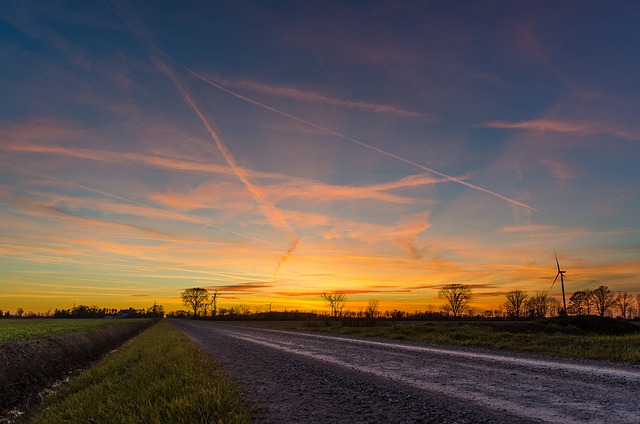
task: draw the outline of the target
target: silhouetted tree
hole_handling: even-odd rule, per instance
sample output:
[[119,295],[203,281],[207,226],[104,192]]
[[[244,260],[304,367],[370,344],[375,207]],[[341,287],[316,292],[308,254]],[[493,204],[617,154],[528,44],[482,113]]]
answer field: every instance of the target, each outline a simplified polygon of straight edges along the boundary
[[19,318],[23,316],[24,312],[23,308],[19,307],[20,308],[17,308],[16,312],[16,316]]
[[551,299],[546,291],[541,292],[536,292],[535,296],[530,297],[526,302],[525,308],[528,316],[532,318],[542,318],[546,317],[549,311],[551,304]]
[[249,306],[244,304],[240,304],[235,307],[237,315],[247,316],[251,314]]
[[522,290],[517,289],[511,291],[507,293],[506,297],[506,301],[504,305],[506,312],[507,316],[513,318],[519,318],[524,316],[524,308],[526,300],[528,296],[526,292]]
[[332,292],[334,293],[326,292],[322,292],[322,298],[328,303],[331,310],[331,315],[334,317],[342,316],[342,312],[345,305],[347,301],[347,297],[344,293],[340,292]]
[[591,292],[591,296],[590,296],[597,313],[599,316],[603,317],[609,313],[611,308],[615,303],[615,295],[610,290],[607,286],[601,286]]
[[627,292],[618,293],[615,299],[615,306],[619,309],[621,318],[631,318],[633,315],[633,296]]
[[572,315],[589,315],[591,310],[592,300],[591,295],[591,291],[587,289],[583,291],[577,291],[572,294],[569,300],[568,313]]
[[161,305],[157,305],[157,301],[156,303],[155,300],[153,306],[147,309],[146,314],[149,318],[150,317],[156,318],[163,317],[165,312],[164,307]]
[[639,319],[640,317],[640,293],[636,293],[635,297],[636,305],[636,315]]
[[372,320],[376,318],[379,313],[379,300],[369,300],[368,304],[365,310],[365,317]]
[[218,297],[220,294],[218,290],[214,289],[210,294],[211,299],[211,303],[212,309],[211,308],[212,316],[215,318],[217,314],[217,301]]
[[202,309],[207,302],[209,297],[208,291],[203,288],[196,287],[192,288],[189,288],[182,292],[181,295],[182,301],[185,306],[189,306],[193,309],[194,317],[198,317],[198,312]]
[[439,296],[446,299],[447,303],[442,306],[442,310],[453,315],[453,317],[461,316],[465,311],[469,309],[469,303],[473,295],[470,287],[462,284],[450,284],[444,286],[438,293]]

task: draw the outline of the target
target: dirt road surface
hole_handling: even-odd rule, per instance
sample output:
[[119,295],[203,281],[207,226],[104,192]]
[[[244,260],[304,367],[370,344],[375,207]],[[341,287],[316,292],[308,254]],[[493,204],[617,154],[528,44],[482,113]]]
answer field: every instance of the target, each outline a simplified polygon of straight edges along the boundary
[[529,422],[572,423],[640,423],[640,367],[602,362],[567,360],[493,351],[424,345],[413,343],[260,329],[174,319],[173,323],[237,378],[249,399],[256,403],[255,423],[520,423]]

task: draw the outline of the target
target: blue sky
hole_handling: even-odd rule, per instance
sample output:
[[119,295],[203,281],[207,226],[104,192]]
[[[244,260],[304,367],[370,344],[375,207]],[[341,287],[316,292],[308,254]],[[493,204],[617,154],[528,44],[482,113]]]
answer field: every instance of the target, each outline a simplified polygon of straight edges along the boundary
[[476,310],[498,308],[507,290],[549,291],[555,273],[554,249],[567,273],[569,291],[605,284],[617,291],[640,291],[639,156],[640,151],[639,6],[634,2],[232,2],[7,2],[0,10],[0,93],[0,309],[42,310],[82,303],[109,306],[143,306],[158,301],[170,309],[180,308],[178,293],[186,287],[201,286],[221,290],[225,303],[258,306],[273,302],[276,308],[323,309],[318,293],[327,290],[346,290],[353,310],[375,297],[384,308],[423,309],[441,304],[436,291],[444,284],[458,282],[473,286]]

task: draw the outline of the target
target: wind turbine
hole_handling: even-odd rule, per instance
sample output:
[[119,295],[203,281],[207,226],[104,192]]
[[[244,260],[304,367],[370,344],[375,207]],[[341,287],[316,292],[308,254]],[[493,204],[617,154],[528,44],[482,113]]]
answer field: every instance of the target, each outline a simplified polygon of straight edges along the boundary
[[564,309],[563,310],[563,315],[567,314],[566,300],[565,295],[564,280],[565,276],[564,275],[566,271],[565,270],[561,270],[558,260],[557,255],[558,254],[554,251],[555,258],[557,266],[557,273],[554,280],[553,281],[551,288],[553,288],[553,286],[559,277],[560,277],[562,289],[563,305]]

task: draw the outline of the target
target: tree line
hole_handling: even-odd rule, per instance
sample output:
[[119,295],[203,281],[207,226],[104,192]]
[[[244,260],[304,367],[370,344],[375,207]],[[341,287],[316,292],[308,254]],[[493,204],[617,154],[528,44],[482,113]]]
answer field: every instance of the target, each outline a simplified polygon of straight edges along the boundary
[[531,296],[523,290],[513,290],[507,293],[504,305],[507,317],[514,318],[528,317],[533,318],[538,318],[550,315],[552,311],[578,316],[585,315],[597,315],[603,317],[618,317],[626,319],[632,319],[640,316],[640,293],[616,292],[611,291],[607,286],[602,285],[597,288],[577,291],[570,296],[566,312],[559,308],[559,302],[551,297],[545,292],[538,292]]
[[[379,300],[371,299],[366,306],[358,311],[345,309],[348,301],[347,295],[342,291],[324,292],[320,296],[328,307],[329,313],[290,311],[303,319],[312,316],[327,316],[335,318],[375,319],[379,318],[394,319],[436,320],[461,317],[486,318],[534,319],[560,315],[598,315],[604,317],[640,318],[640,293],[614,292],[604,285],[592,290],[577,291],[572,294],[567,305],[567,311],[564,311],[560,301],[552,297],[545,290],[530,294],[519,288],[506,293],[504,302],[495,310],[477,314],[470,306],[474,296],[471,286],[462,284],[449,284],[441,287],[437,296],[444,301],[439,310],[417,311],[411,313],[395,309],[382,311]],[[195,287],[187,289],[181,293],[183,304],[189,307],[190,311],[176,311],[167,315],[174,317],[246,318],[251,317],[258,318],[275,317],[274,313],[271,309],[272,304],[256,307],[254,313],[248,305],[238,305],[227,308],[218,308],[219,291],[215,290],[211,292],[203,288]]]
[[165,316],[165,311],[163,306],[155,303],[148,308],[135,308],[131,307],[127,309],[103,308],[96,306],[79,305],[68,309],[60,309],[50,310],[45,313],[41,313],[25,312],[22,308],[18,308],[14,314],[9,311],[4,311],[0,310],[0,318],[160,318]]

